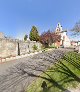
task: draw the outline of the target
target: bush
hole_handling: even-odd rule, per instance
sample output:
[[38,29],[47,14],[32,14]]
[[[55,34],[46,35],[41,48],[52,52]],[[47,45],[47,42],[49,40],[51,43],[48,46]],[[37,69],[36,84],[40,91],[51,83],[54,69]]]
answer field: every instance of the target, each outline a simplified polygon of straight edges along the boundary
[[49,46],[49,48],[55,48],[56,49],[58,47],[54,46]]
[[37,50],[39,48],[35,45],[33,45],[33,50]]

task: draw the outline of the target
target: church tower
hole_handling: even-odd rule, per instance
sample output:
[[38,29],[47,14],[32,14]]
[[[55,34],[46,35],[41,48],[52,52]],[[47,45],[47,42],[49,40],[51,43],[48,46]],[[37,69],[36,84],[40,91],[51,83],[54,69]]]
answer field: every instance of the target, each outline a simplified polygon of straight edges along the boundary
[[61,37],[60,46],[67,47],[71,46],[70,45],[70,40],[68,36],[67,35],[67,31],[65,29],[65,32],[62,28],[61,24],[59,23],[58,22],[55,32],[57,35],[61,35]]
[[60,23],[58,23],[55,31],[56,34],[60,34],[63,30],[62,31],[62,27]]

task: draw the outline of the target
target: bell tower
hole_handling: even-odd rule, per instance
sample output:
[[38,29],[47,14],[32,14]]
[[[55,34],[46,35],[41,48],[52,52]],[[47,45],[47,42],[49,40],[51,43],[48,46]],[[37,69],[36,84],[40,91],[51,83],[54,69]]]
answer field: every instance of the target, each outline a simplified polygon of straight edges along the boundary
[[59,23],[58,23],[56,28],[55,33],[59,34],[63,31],[62,28],[61,24]]

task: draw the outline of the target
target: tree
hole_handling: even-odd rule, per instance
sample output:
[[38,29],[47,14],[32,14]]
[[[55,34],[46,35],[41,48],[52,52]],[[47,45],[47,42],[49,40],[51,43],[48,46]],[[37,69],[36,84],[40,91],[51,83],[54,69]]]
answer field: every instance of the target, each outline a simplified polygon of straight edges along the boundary
[[39,48],[35,45],[33,45],[33,50],[37,50]]
[[37,28],[34,26],[32,26],[32,28],[30,32],[29,39],[32,41],[39,41],[39,36],[40,38]]
[[80,21],[78,22],[77,22],[71,31],[73,31],[75,35],[76,34],[80,34]]
[[24,41],[27,41],[28,35],[25,35],[24,37]]
[[[76,23],[74,27],[71,31],[75,32],[74,33],[74,35],[80,35],[80,21]],[[79,44],[78,51],[80,54],[80,46]],[[78,38],[77,36],[77,41],[80,37]]]
[[45,47],[49,47],[49,45],[52,45],[50,44],[57,42],[55,41],[60,41],[61,40],[61,36],[56,34],[52,32],[51,33],[49,29],[47,32],[42,33],[40,37],[40,41]]

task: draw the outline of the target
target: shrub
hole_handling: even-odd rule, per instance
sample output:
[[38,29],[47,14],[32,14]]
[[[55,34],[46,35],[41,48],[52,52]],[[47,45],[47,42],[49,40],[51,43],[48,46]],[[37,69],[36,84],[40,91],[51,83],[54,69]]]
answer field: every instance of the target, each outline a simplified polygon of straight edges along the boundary
[[33,50],[37,50],[39,48],[35,45],[33,45]]
[[56,49],[58,47],[54,46],[49,46],[49,48],[55,48]]

